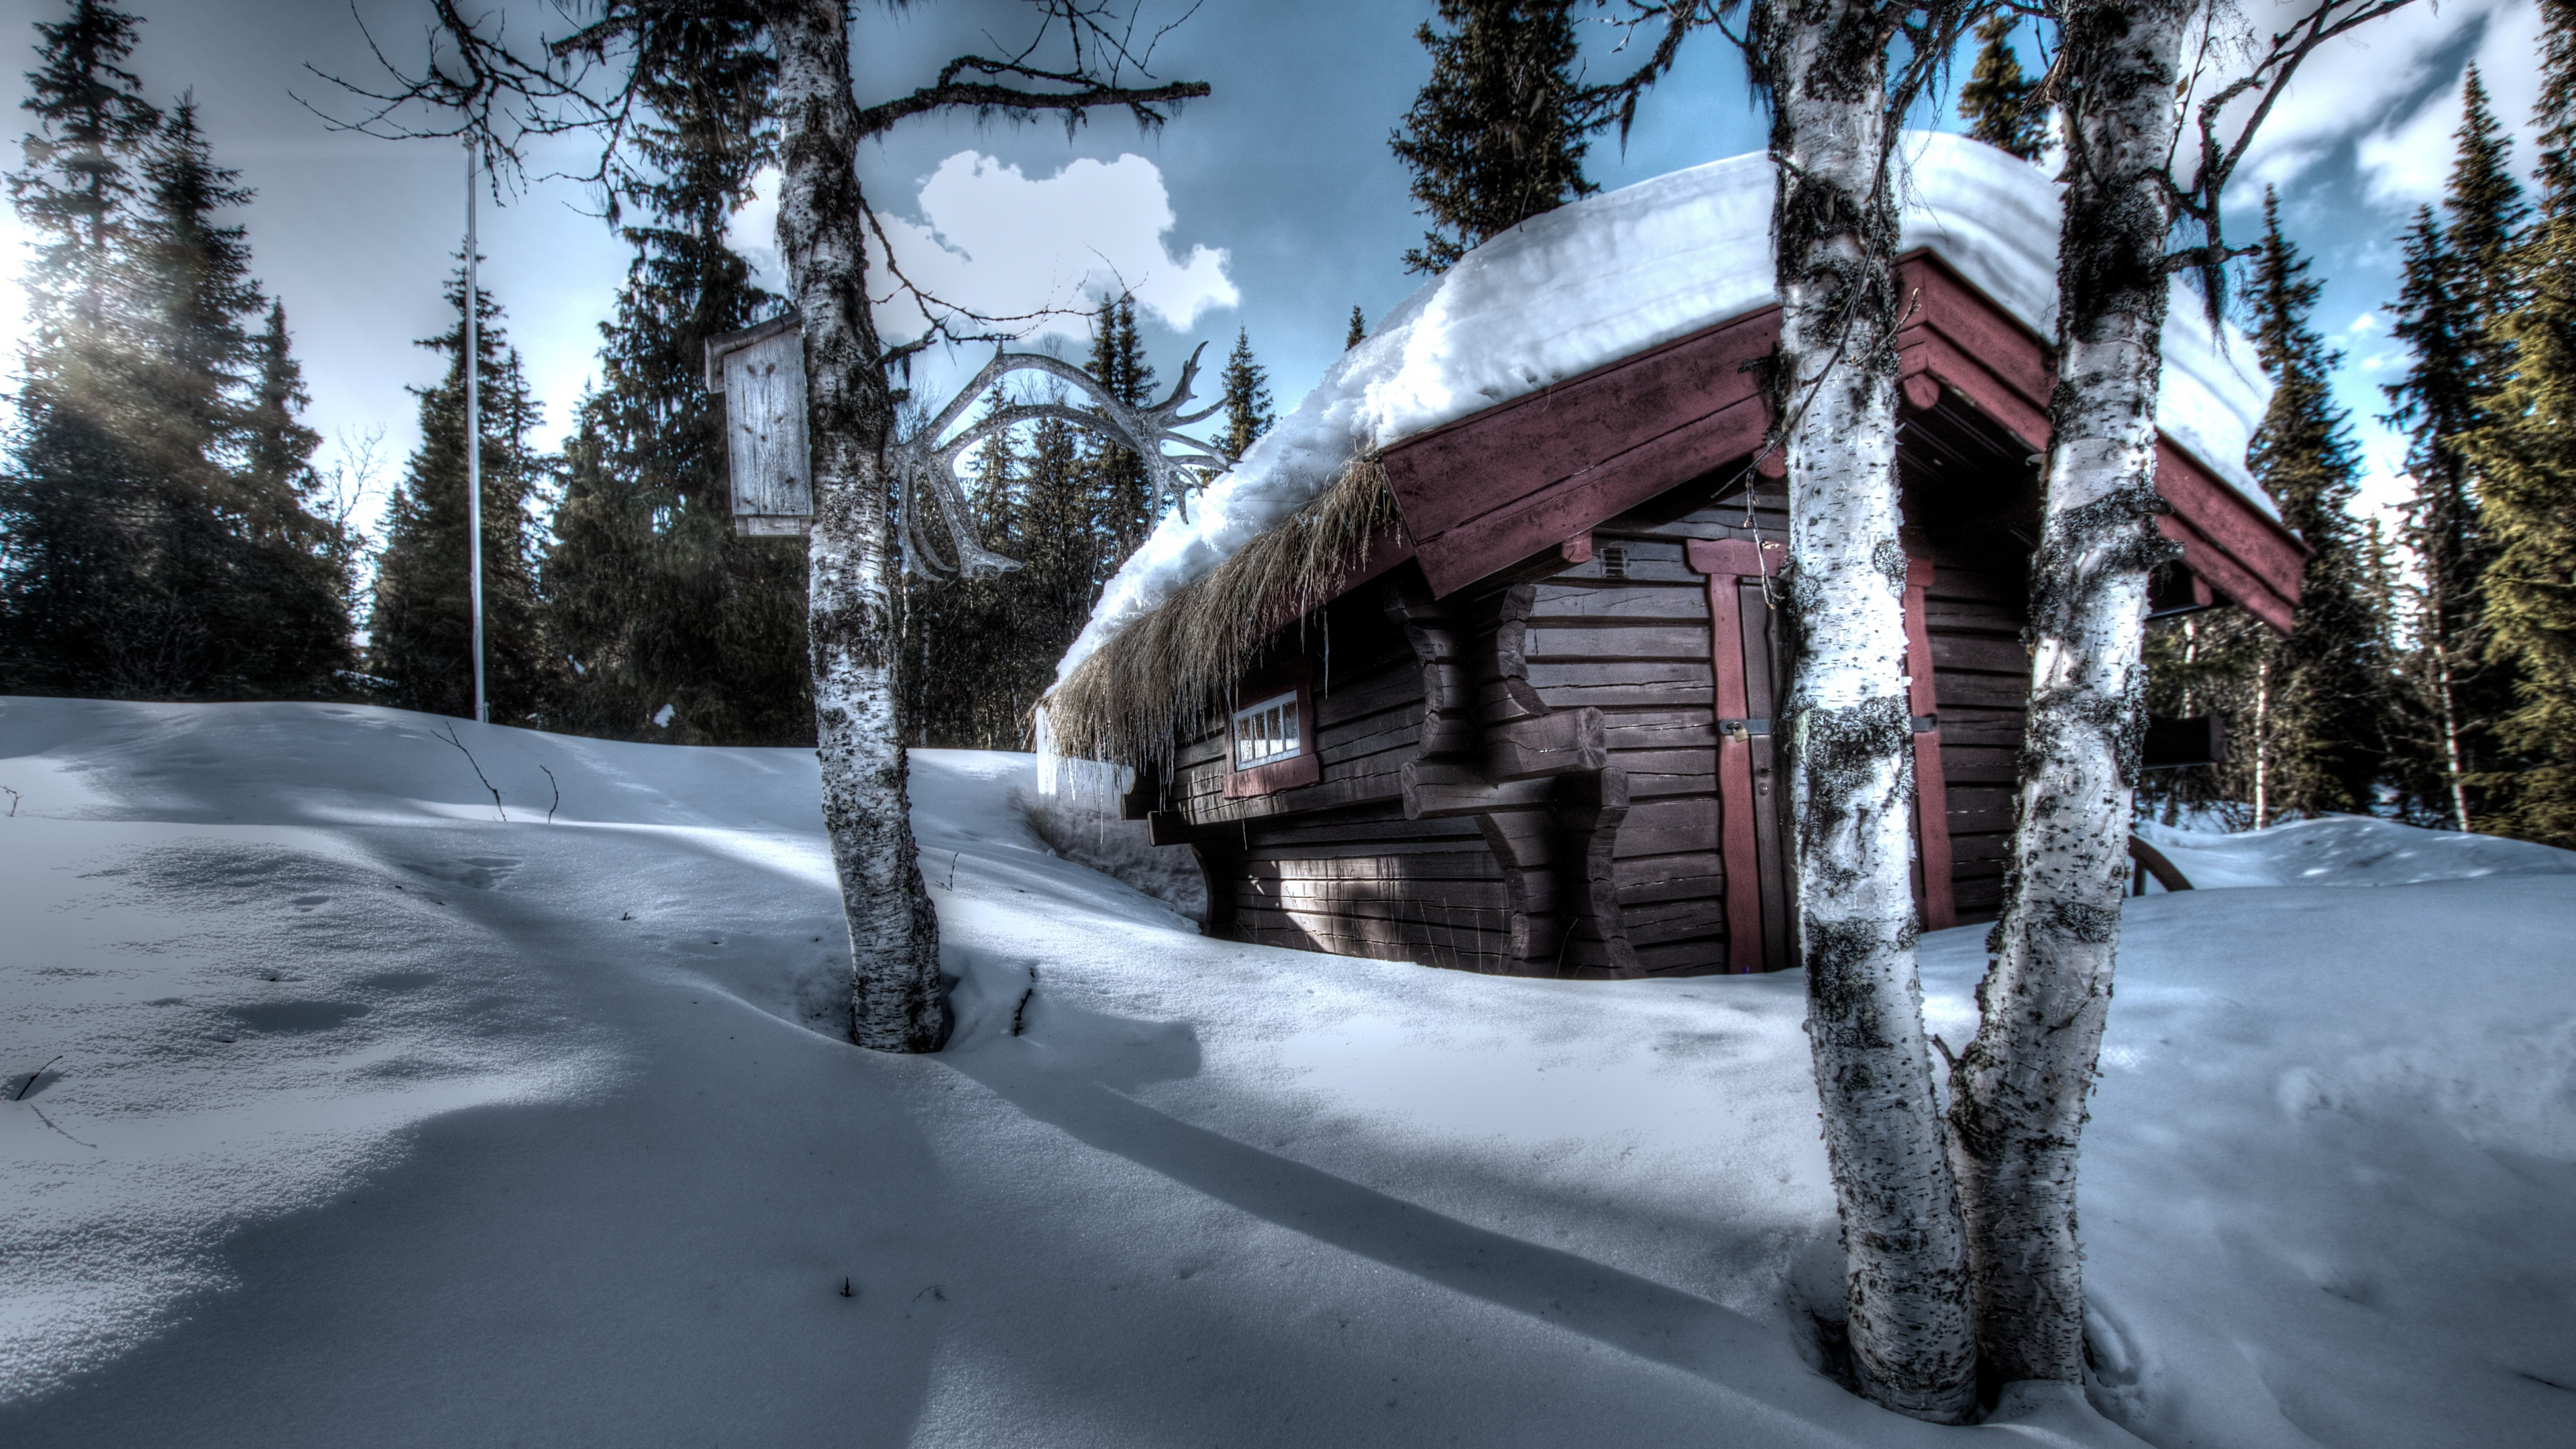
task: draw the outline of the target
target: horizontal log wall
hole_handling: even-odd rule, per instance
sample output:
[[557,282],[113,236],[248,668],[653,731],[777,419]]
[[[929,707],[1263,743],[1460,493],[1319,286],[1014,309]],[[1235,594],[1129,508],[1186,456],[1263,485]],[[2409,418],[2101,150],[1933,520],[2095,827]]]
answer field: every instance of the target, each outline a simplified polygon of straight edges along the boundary
[[2013,577],[1936,560],[1936,574],[1926,599],[1926,624],[1932,650],[1953,863],[1953,898],[1959,923],[1990,921],[1998,914],[2011,830],[2018,752],[2024,736],[2030,662],[2020,640],[2024,609],[2022,589]]
[[[1749,515],[1743,495],[1669,519],[1639,513],[1607,520],[1592,531],[1592,559],[1542,582],[1532,620],[1531,680],[1555,707],[1593,706],[1603,711],[1614,765],[1627,772],[1632,803],[1614,852],[1623,925],[1642,969],[1651,974],[1694,974],[1726,970],[1729,923],[1726,918],[1707,580],[1686,563],[1686,540],[1732,538],[1776,542],[1786,538],[1785,496],[1777,482],[1763,480]],[[1706,482],[1675,494],[1711,492]]]
[[1314,667],[1314,707],[1322,777],[1313,785],[1245,799],[1225,799],[1226,737],[1222,726],[1184,745],[1176,755],[1167,800],[1195,829],[1211,895],[1221,935],[1248,942],[1481,971],[1500,970],[1507,925],[1502,871],[1472,819],[1407,821],[1401,802],[1403,765],[1419,755],[1425,708],[1425,672],[1400,629],[1375,606],[1376,589],[1363,588],[1284,637],[1281,647],[1302,647]]
[[[1282,638],[1313,662],[1322,777],[1315,784],[1248,799],[1225,799],[1225,734],[1214,729],[1179,750],[1163,802],[1189,823],[1211,878],[1212,929],[1244,941],[1482,971],[1529,969],[1511,956],[1511,900],[1502,866],[1472,818],[1405,819],[1404,765],[1422,758],[1427,695],[1473,692],[1463,665],[1422,658],[1367,588]],[[1725,970],[1727,939],[1706,580],[1686,563],[1689,538],[1779,541],[1787,535],[1782,485],[1766,479],[1748,516],[1743,495],[1673,517],[1622,515],[1591,531],[1591,557],[1537,581],[1524,644],[1528,683],[1552,711],[1600,710],[1611,765],[1625,773],[1629,806],[1611,849],[1619,922],[1641,975]],[[1985,549],[1961,549],[1909,528],[1909,548],[1937,564],[1926,607],[1948,792],[1954,899],[1962,922],[1991,919],[1998,909],[2027,691],[2020,580]],[[1585,950],[1551,961],[1565,975],[1603,974]],[[1477,589],[1452,601],[1463,615],[1482,607]],[[1786,680],[1775,678],[1774,708],[1784,705]]]

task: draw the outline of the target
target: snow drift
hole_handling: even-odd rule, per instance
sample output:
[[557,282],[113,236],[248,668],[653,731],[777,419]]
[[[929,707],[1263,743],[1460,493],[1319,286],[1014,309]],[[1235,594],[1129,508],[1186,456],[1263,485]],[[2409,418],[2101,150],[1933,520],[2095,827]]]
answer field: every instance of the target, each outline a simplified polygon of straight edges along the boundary
[[[1193,503],[1188,520],[1169,515],[1107,585],[1088,624],[1057,668],[1060,681],[1111,636],[1319,495],[1355,453],[1384,446],[1773,303],[1770,225],[1775,181],[1768,157],[1757,153],[1676,172],[1535,216],[1487,241],[1399,305],[1230,471]],[[1906,137],[1902,250],[1929,247],[2043,338],[2054,335],[2058,190],[2039,168],[1966,138],[1922,131]],[[2178,289],[2166,324],[2159,427],[2270,517],[2279,514],[2245,468],[2244,453],[2270,394],[2248,344],[2232,327],[2213,335],[2197,297]]]
[[[2381,1448],[2563,1444],[2576,1364],[2576,879],[2561,871],[2396,884],[2199,891],[2132,901],[2084,1172],[2095,1374],[2089,1396],[2024,1399],[1986,1428],[1941,1430],[1876,1411],[1814,1371],[1812,1314],[1835,1312],[1836,1237],[1794,975],[1588,984],[1493,978],[1210,941],[1152,899],[1050,853],[1011,799],[1035,779],[1028,756],[919,753],[911,788],[960,1008],[956,1042],[937,1058],[885,1058],[831,1038],[843,945],[809,753],[601,744],[383,710],[283,705],[179,707],[0,699],[0,910],[0,1098],[0,1172],[0,1443],[40,1445],[854,1444],[940,1446],[2125,1444]],[[1982,927],[1925,938],[1931,1025],[1954,1044],[1968,1031]],[[2394,879],[2374,844],[2311,876],[2300,826],[2228,846],[2307,880]],[[505,823],[446,730],[504,793]]]

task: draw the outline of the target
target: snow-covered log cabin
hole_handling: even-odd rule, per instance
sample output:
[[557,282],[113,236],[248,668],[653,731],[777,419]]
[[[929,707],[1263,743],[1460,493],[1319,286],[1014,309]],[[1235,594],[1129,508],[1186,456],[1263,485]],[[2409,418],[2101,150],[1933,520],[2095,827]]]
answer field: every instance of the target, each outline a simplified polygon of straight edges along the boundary
[[[1774,969],[1793,964],[1784,795],[1770,730],[1787,697],[1795,643],[1784,630],[1785,484],[1762,444],[1769,421],[1758,365],[1774,344],[1768,161],[1756,155],[1701,167],[1561,208],[1496,237],[1417,291],[1191,511],[1166,523],[1111,584],[1046,704],[1053,749],[1136,767],[1122,807],[1162,844],[1190,845],[1208,880],[1210,933],[1255,942],[1510,974],[1598,978]],[[1998,910],[2028,675],[2020,632],[2050,389],[2056,190],[2036,168],[1957,137],[1909,138],[1901,452],[1909,683],[1916,720],[1918,896],[1928,929],[1988,918]],[[2242,338],[2208,330],[2196,297],[2178,293],[2166,334],[2158,484],[2182,558],[2156,585],[2159,611],[2232,604],[2286,629],[2305,552],[2241,462],[2269,392]]]

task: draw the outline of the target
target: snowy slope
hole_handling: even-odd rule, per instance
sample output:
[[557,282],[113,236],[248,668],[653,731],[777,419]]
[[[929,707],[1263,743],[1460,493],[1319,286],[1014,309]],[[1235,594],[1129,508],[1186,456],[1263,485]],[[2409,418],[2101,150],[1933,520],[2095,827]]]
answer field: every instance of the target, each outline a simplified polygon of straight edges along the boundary
[[2330,816],[2237,833],[2193,831],[2144,822],[2137,832],[2173,861],[2195,888],[2400,885],[2436,880],[2525,875],[2576,874],[2576,854],[2529,842],[2459,832],[2424,829],[2386,820],[2353,816]]
[[[0,1103],[0,1442],[60,1446],[437,1444],[1389,1445],[2124,1443],[2116,1428],[2063,1401],[2010,1425],[1939,1431],[1870,1410],[1809,1369],[1796,1347],[1808,1307],[1832,1304],[1833,1227],[1793,977],[1578,984],[1494,979],[1206,941],[1147,898],[1048,854],[1008,797],[1033,781],[1027,756],[918,754],[914,811],[959,986],[961,1035],[939,1058],[880,1058],[803,1025],[830,998],[836,925],[809,755],[607,744],[457,725],[509,808],[508,824],[426,716],[305,706],[162,707],[0,699],[0,783],[24,797],[0,828],[0,1084],[61,1053],[24,1103]],[[2134,902],[2086,1171],[2103,1403],[2156,1445],[2560,1443],[2576,1367],[2576,1265],[2561,1225],[2576,1211],[2575,879],[2529,875],[2348,890],[2212,890]],[[1978,929],[1928,938],[1927,982],[1937,1029],[1963,1035]]]
[[[1398,306],[1192,506],[1189,520],[1168,516],[1107,585],[1090,621],[1059,666],[1060,679],[1114,634],[1320,493],[1358,450],[1384,446],[1773,302],[1770,225],[1775,183],[1768,157],[1757,153],[1676,172],[1535,216],[1483,244]],[[2059,192],[2039,168],[1957,135],[1910,133],[1901,248],[1932,247],[2004,308],[2045,337],[2054,334]],[[2270,391],[2241,335],[2212,336],[2195,296],[2177,289],[2164,334],[2159,427],[2265,512],[2278,513],[2243,466],[2246,448]]]

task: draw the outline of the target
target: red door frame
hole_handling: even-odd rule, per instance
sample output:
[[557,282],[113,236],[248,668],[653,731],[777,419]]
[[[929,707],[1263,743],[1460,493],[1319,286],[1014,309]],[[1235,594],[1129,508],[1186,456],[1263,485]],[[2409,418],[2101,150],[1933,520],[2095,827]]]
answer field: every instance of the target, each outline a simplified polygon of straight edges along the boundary
[[1915,765],[1917,854],[1921,873],[1921,907],[1924,930],[1943,930],[1957,925],[1953,888],[1953,852],[1947,824],[1946,779],[1942,766],[1934,668],[1926,617],[1926,597],[1936,572],[1930,560],[1909,558],[1904,602],[1910,713],[1914,716],[1912,741]]
[[1720,845],[1723,864],[1729,972],[1754,973],[1766,969],[1751,737],[1744,727],[1730,732],[1724,722],[1745,720],[1749,706],[1740,588],[1744,580],[1780,575],[1787,548],[1775,542],[1758,546],[1749,540],[1688,540],[1685,554],[1690,568],[1706,576],[1711,626],[1712,706],[1717,728],[1717,778],[1720,801]]

